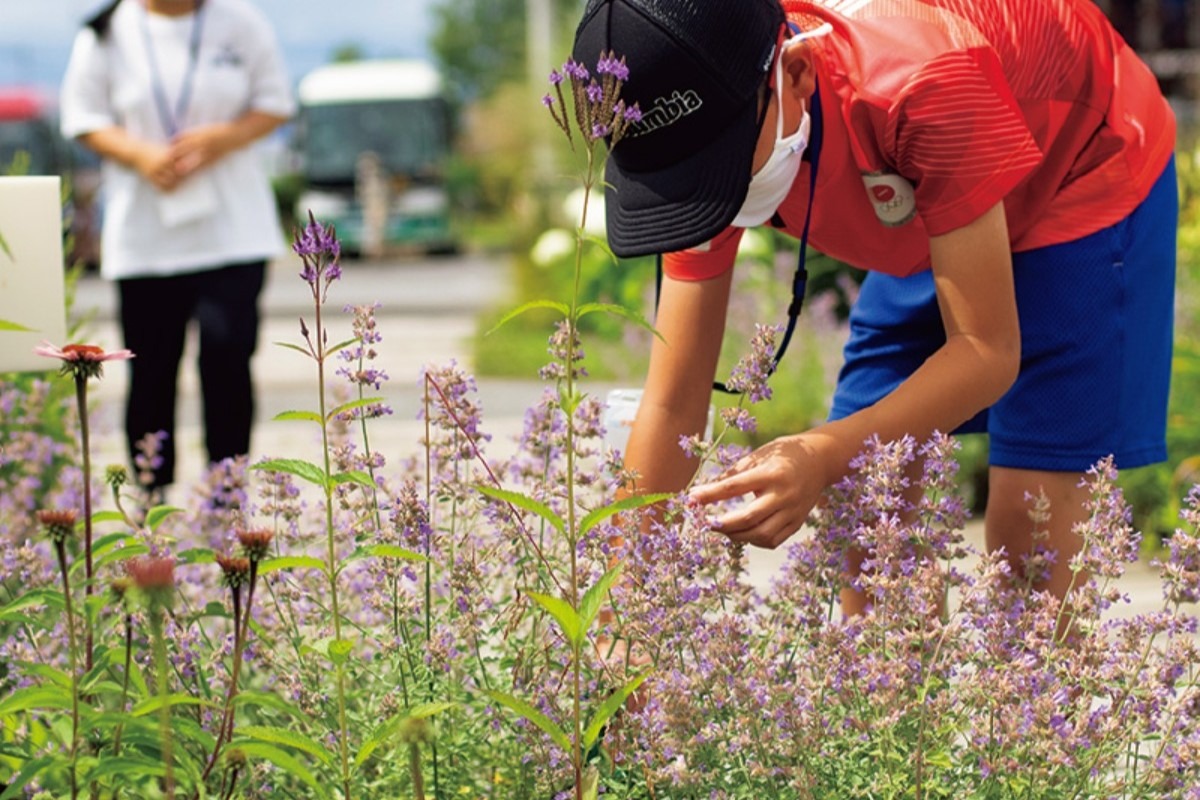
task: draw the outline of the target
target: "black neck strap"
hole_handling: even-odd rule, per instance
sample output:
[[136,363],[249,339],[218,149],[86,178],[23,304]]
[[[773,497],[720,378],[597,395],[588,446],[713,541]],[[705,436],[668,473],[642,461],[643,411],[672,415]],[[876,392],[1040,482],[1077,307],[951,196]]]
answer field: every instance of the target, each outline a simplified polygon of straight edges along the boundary
[[[792,297],[788,309],[788,322],[773,359],[769,374],[774,374],[793,336],[801,310],[806,291],[808,273],[806,264],[808,239],[817,181],[818,169],[823,137],[823,118],[818,85],[809,101],[811,122],[810,140],[805,152],[805,157],[810,163],[810,188],[804,223],[800,239],[797,266],[792,279]],[[656,261],[656,291],[655,308],[657,309],[663,275],[662,255],[658,254]],[[713,389],[727,394],[742,394],[730,388],[723,382],[718,381],[713,383]]]

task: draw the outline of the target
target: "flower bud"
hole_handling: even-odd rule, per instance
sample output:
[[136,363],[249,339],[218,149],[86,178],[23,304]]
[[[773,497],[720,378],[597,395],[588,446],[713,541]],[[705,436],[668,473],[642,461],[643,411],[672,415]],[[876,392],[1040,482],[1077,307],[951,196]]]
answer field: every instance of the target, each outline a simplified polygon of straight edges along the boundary
[[236,533],[239,542],[243,548],[246,556],[251,563],[257,563],[269,554],[270,544],[273,537],[272,531],[264,529],[248,530],[239,529]]

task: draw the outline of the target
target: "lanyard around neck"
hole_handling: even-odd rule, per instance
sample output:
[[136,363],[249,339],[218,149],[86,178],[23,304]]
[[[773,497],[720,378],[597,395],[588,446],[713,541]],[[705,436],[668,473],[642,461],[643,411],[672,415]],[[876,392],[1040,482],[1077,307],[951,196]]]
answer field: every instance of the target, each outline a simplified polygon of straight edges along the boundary
[[168,137],[173,138],[180,132],[190,106],[198,65],[203,26],[204,2],[197,2],[192,18],[192,24],[188,52],[188,59],[179,94],[174,110],[170,107],[158,63],[148,22],[149,11],[143,8],[141,15],[141,24],[144,43],[150,71],[152,89],[159,118]]
[[[794,333],[806,292],[808,273],[806,264],[807,254],[807,244],[815,195],[819,162],[823,139],[823,115],[818,84],[809,102],[811,121],[810,139],[804,155],[810,162],[809,194],[804,223],[800,239],[797,267],[792,279],[792,296],[788,311],[788,322],[772,361],[768,376],[774,374]],[[655,305],[657,309],[663,274],[662,255],[657,254],[656,293]],[[727,394],[742,394],[737,390],[731,389],[723,382],[713,382],[713,389]]]

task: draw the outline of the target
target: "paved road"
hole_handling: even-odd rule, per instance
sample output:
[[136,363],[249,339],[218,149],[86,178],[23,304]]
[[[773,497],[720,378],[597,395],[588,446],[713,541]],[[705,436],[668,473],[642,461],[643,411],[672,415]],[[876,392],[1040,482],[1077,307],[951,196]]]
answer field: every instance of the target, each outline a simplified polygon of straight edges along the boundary
[[[350,316],[340,312],[344,305],[381,302],[377,317],[383,337],[378,364],[391,377],[382,392],[396,413],[372,423],[372,445],[394,462],[416,454],[423,427],[415,418],[422,402],[418,372],[425,363],[443,364],[454,358],[469,369],[476,314],[486,307],[510,305],[508,266],[501,260],[469,256],[442,259],[346,263],[343,280],[333,285],[329,298],[331,341],[349,338]],[[299,317],[312,321],[313,305],[309,288],[298,276],[299,262],[291,255],[271,265],[262,303],[264,318],[259,349],[253,363],[260,408],[250,456],[316,458],[318,443],[311,423],[272,421],[281,410],[315,410],[315,375],[310,362],[273,342],[299,343]],[[544,385],[536,381],[485,379],[478,380],[486,428],[494,437],[489,451],[503,456],[522,427],[524,409],[539,398]],[[94,417],[95,464],[102,465],[124,461],[119,426],[125,379],[124,364],[112,364],[93,394],[99,402]],[[180,443],[179,486],[189,486],[202,473],[203,457],[193,339],[182,372],[178,438]],[[75,310],[92,315],[86,339],[112,348],[120,345],[112,286],[89,274],[79,285]],[[1139,563],[1122,584],[1134,600],[1119,613],[1134,613],[1158,608],[1162,597],[1152,569]],[[781,563],[782,554],[751,550],[751,576],[758,585],[766,585]],[[982,548],[982,525],[971,523],[967,538]],[[596,384],[587,390],[602,397],[610,387]]]

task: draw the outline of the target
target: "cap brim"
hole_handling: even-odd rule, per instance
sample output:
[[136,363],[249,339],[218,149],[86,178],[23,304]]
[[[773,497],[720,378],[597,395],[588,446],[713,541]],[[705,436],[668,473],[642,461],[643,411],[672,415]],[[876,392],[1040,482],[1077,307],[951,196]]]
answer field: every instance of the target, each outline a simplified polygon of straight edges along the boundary
[[643,173],[622,169],[611,154],[606,167],[606,216],[609,245],[616,256],[631,257],[689,249],[711,240],[731,223],[744,202],[750,181],[755,146],[758,136],[754,103],[745,110],[705,147],[669,167]]

